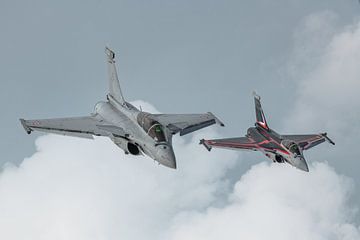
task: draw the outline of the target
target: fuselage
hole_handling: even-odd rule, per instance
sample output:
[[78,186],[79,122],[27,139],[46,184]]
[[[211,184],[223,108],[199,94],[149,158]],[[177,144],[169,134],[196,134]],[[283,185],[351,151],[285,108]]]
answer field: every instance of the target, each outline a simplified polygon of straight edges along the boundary
[[257,142],[258,150],[264,153],[270,159],[275,162],[286,162],[304,171],[308,171],[308,167],[302,152],[298,145],[294,142],[287,139],[282,138],[282,136],[273,130],[269,128],[268,129],[256,123],[256,127],[252,127],[247,130],[247,137]]
[[[172,146],[172,134],[168,131],[166,127],[162,126],[158,123],[153,126],[149,126],[149,128],[145,128],[139,121],[139,116],[146,120],[151,119],[151,114],[141,111],[126,101],[124,106],[120,104],[110,96],[108,96],[108,102],[99,102],[95,105],[94,114],[100,115],[105,121],[117,126],[126,126],[126,132],[125,136],[115,135],[110,136],[111,140],[118,146],[123,149],[126,153],[130,153],[136,155],[143,153],[150,157],[161,164],[171,168],[176,168],[176,161],[174,152]],[[159,135],[150,134],[153,132],[155,127],[161,132],[162,139],[156,137]]]

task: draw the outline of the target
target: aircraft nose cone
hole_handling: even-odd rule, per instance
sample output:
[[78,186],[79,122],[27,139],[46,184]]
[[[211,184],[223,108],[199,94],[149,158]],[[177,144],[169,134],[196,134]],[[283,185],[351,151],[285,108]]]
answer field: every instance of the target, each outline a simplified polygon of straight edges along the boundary
[[309,172],[309,170],[306,160],[302,157],[298,158],[297,158],[295,166],[296,167],[301,170],[306,171],[304,172]]
[[166,154],[161,156],[162,160],[162,164],[170,168],[176,169],[176,162],[174,154]]
[[164,165],[170,168],[175,169],[177,168],[175,159],[171,159],[173,160],[167,160],[165,165],[164,163]]
[[173,150],[169,147],[168,147],[165,149],[163,148],[159,150],[159,162],[163,165],[173,169],[176,169],[176,161],[175,156]]

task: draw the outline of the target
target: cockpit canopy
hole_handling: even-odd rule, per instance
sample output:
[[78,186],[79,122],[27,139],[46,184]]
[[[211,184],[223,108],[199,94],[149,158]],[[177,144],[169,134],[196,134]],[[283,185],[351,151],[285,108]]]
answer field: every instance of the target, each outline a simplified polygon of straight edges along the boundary
[[144,130],[147,134],[157,142],[164,142],[166,141],[165,134],[163,128],[163,126],[157,121],[151,118],[148,113],[146,113],[142,112],[138,114],[137,119],[137,120],[139,124]]
[[301,153],[299,147],[295,142],[287,140],[283,140],[282,143],[282,145],[286,147],[290,152],[297,155],[297,156],[301,155]]

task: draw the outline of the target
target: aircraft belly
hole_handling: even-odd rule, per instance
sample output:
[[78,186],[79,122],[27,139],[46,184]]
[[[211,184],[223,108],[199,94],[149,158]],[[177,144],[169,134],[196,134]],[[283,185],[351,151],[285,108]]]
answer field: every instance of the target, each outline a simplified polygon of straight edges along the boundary
[[271,160],[274,162],[276,162],[276,154],[273,152],[266,151],[262,151],[264,154],[266,156]]

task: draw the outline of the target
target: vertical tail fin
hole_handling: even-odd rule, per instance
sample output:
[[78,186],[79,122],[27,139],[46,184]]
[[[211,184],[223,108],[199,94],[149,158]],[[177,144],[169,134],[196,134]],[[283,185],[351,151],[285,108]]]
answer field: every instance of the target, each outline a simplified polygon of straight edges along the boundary
[[108,67],[109,81],[109,93],[112,97],[114,99],[121,105],[125,105],[125,101],[121,90],[117,74],[115,63],[115,54],[112,50],[107,47],[106,46],[105,51],[105,52],[107,56]]
[[256,92],[253,92],[255,104],[256,122],[256,124],[261,126],[262,127],[266,129],[269,129],[268,125],[266,121],[265,117],[261,104],[260,99],[261,99],[259,95],[256,94]]

